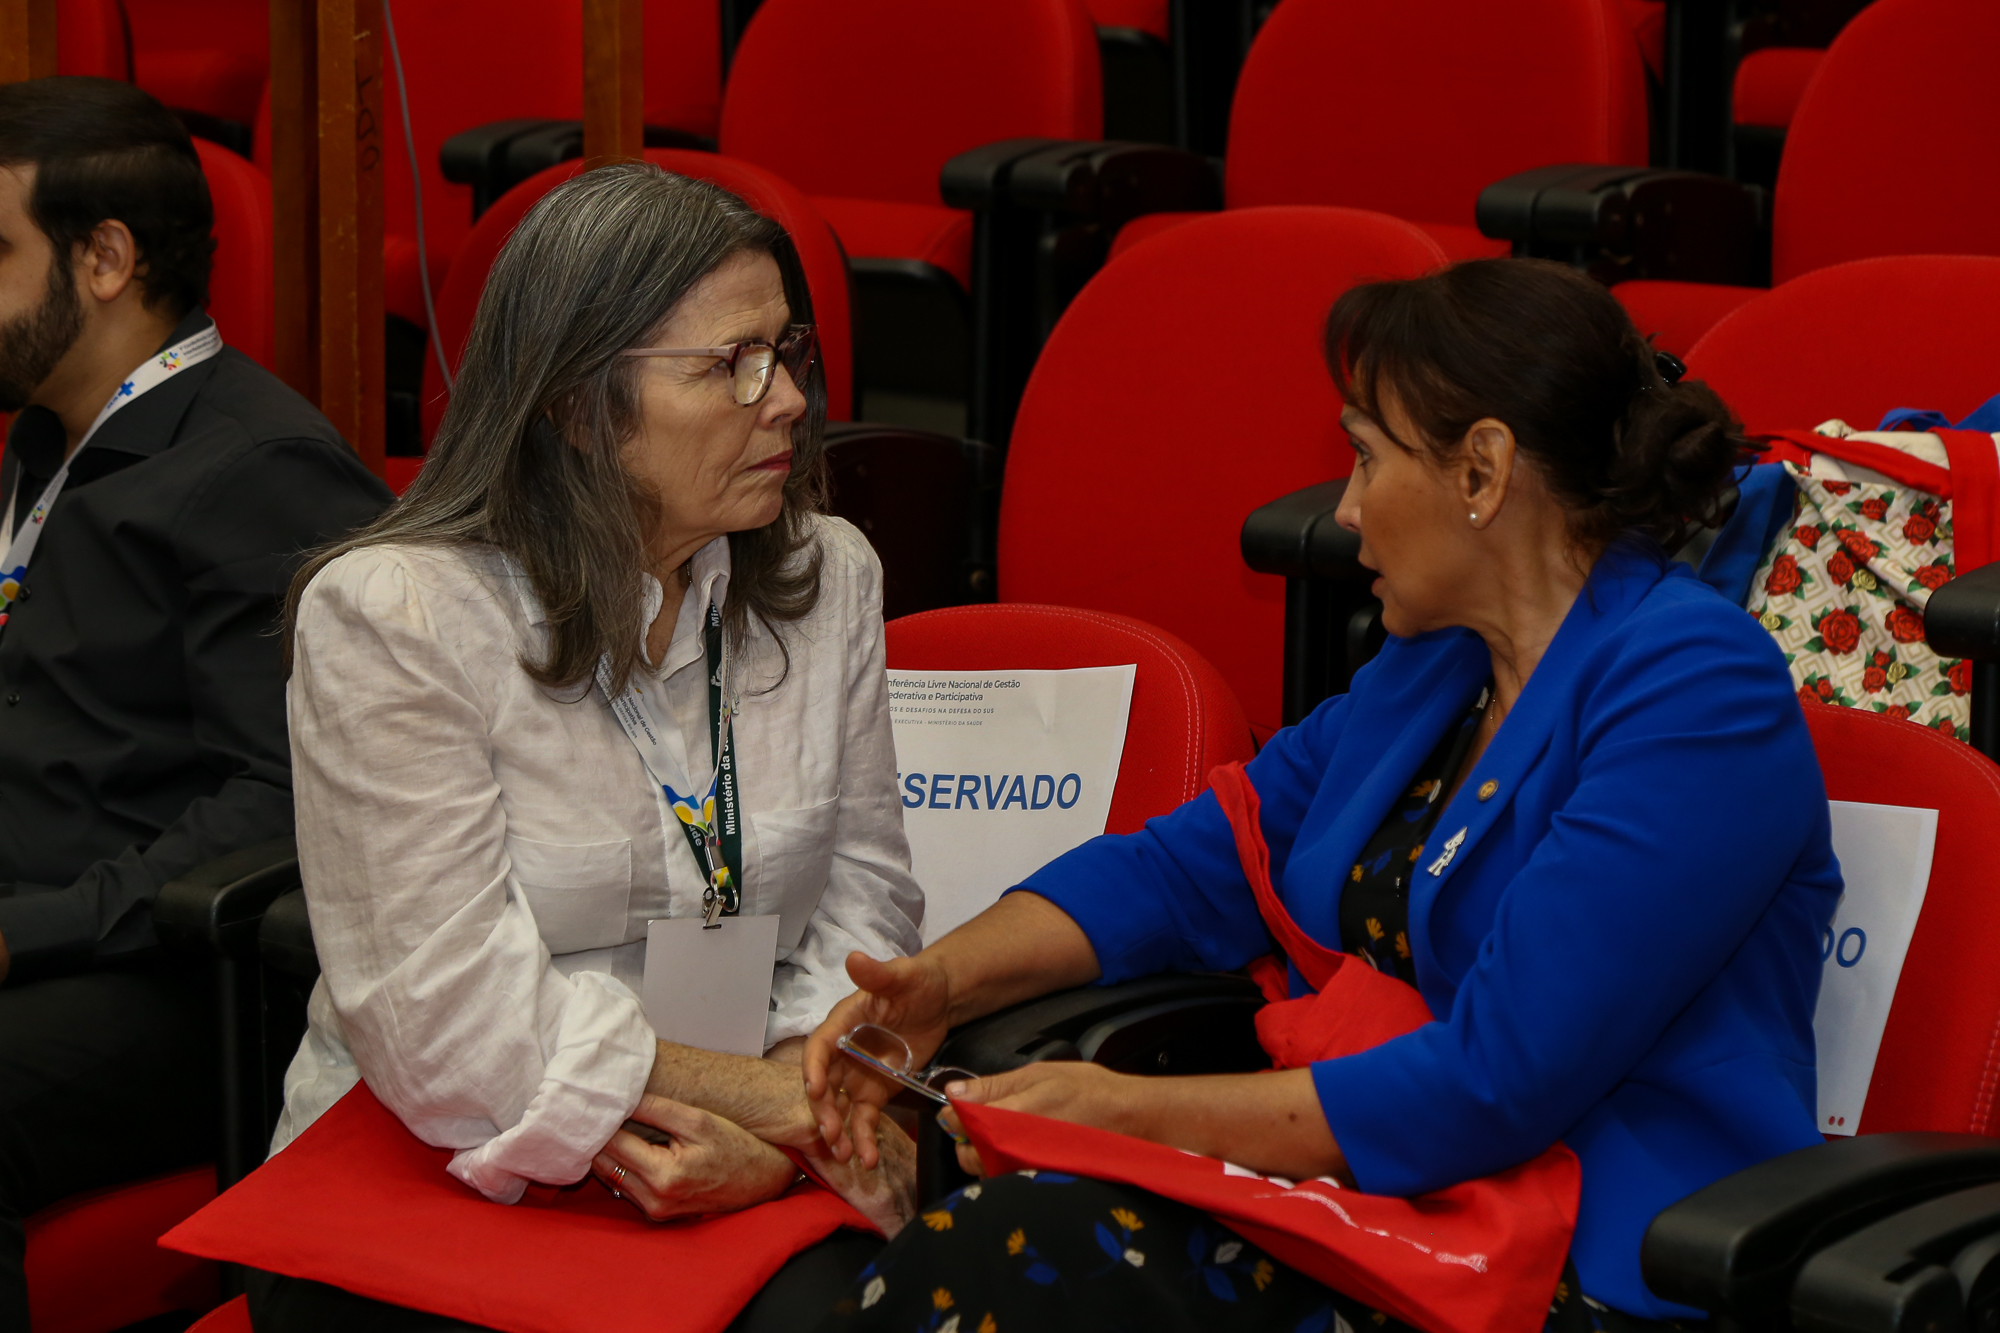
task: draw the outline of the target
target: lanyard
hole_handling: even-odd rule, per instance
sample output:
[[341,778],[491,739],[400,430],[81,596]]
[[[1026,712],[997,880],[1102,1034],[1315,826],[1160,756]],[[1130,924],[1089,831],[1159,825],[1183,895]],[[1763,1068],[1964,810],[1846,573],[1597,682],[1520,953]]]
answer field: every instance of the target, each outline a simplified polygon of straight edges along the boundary
[[[121,408],[183,370],[211,358],[223,347],[218,329],[213,324],[143,362],[119,387],[100,411],[78,445],[47,484],[19,532],[14,534],[0,562],[0,629],[5,626],[48,515],[65,484],[73,462],[106,421]],[[14,497],[7,497],[10,516]]]
[[665,730],[659,725],[640,687],[630,683],[621,695],[610,690],[608,662],[600,663],[597,680],[619,723],[669,802],[698,865],[709,875],[703,898],[705,926],[714,927],[719,916],[739,914],[741,901],[742,834],[733,746],[734,703],[724,703],[723,627],[719,606],[710,602],[705,630],[709,710],[714,771],[705,793],[695,798],[691,781],[681,781],[689,795],[677,791],[672,777],[681,769],[663,741]]

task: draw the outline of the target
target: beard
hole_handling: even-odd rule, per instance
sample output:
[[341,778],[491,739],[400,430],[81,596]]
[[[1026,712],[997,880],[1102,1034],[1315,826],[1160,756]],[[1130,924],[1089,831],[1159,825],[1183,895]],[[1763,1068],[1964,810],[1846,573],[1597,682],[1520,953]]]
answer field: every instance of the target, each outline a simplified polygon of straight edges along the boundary
[[84,312],[76,288],[73,268],[58,255],[51,258],[49,276],[43,300],[33,309],[0,325],[0,412],[17,412],[27,406],[32,396],[82,334]]

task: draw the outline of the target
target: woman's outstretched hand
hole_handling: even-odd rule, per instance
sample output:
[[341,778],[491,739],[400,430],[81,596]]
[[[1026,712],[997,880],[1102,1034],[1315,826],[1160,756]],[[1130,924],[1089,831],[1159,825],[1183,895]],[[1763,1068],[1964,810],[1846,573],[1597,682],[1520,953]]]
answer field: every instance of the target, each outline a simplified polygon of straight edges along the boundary
[[593,1173],[656,1222],[682,1216],[734,1211],[778,1196],[797,1176],[789,1158],[736,1124],[705,1111],[661,1097],[643,1096],[631,1119],[669,1136],[667,1143],[652,1143],[627,1129],[620,1129],[593,1161]]
[[840,1002],[807,1041],[803,1063],[806,1091],[824,1141],[836,1161],[844,1162],[857,1153],[862,1166],[872,1170],[880,1159],[875,1129],[882,1108],[899,1089],[897,1085],[839,1051],[836,1040],[860,1024],[876,1024],[900,1035],[909,1046],[917,1068],[925,1067],[948,1033],[950,1013],[950,987],[943,967],[927,954],[881,962],[856,951],[848,956],[847,971],[858,990]]
[[1118,1073],[1091,1063],[1075,1061],[1040,1061],[1003,1074],[946,1085],[954,1104],[939,1113],[940,1120],[957,1142],[956,1153],[961,1169],[980,1177],[986,1173],[982,1164],[953,1108],[962,1103],[993,1106],[1123,1133],[1134,1133],[1135,1111],[1148,1101],[1149,1085],[1158,1082]]

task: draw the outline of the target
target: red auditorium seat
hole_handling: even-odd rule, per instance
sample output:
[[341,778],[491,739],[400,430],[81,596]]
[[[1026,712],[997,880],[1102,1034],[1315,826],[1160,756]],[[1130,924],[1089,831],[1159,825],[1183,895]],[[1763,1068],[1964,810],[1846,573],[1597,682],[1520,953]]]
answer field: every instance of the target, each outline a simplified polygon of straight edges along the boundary
[[1148,819],[1171,810],[1205,790],[1209,773],[1220,764],[1247,759],[1254,753],[1249,726],[1234,692],[1213,665],[1186,642],[1152,625],[1123,616],[1065,606],[1014,604],[954,607],[894,619],[885,626],[887,665],[894,670],[1052,670],[1132,663],[1137,665],[1125,744],[1105,832],[1115,834],[1135,831]]
[[1756,295],[1717,323],[1687,355],[1690,376],[1709,382],[1754,431],[1808,429],[1835,416],[1860,429],[1873,429],[1884,413],[1895,407],[1933,408],[1958,421],[2000,388],[2000,256],[1889,256],[1831,265]]
[[[2000,7],[1983,0],[1878,0],[1848,24],[1824,56],[1794,115],[1779,170],[1773,213],[1772,278],[1775,287],[1827,265],[1874,256],[1902,254],[2000,254],[2000,178],[1990,168],[1991,146],[2000,140],[2000,91],[1988,68],[1990,52],[2000,48]],[[1614,289],[1640,326],[1668,350],[1680,351],[1760,289],[1663,281],[1623,282]],[[1911,79],[1921,79],[1923,96],[1911,96]]]
[[1769,47],[1748,54],[1737,64],[1732,93],[1732,113],[1734,124],[1788,130],[1805,90],[1825,57],[1825,50],[1809,48]]
[[207,178],[215,215],[214,235],[216,240],[208,308],[226,342],[268,369],[272,367],[275,318],[271,187],[268,179],[257,167],[226,149],[197,136],[194,143]]
[[191,1326],[187,1333],[253,1333],[246,1297],[239,1296],[215,1309]]
[[1170,0],[1086,0],[1086,7],[1093,22],[1100,27],[1119,27],[1139,30],[1165,41],[1170,38]]
[[[1632,19],[1611,0],[1516,0],[1508,4],[1464,4],[1449,0],[1286,0],[1263,26],[1242,69],[1232,110],[1225,168],[1225,207],[1316,203],[1372,209],[1409,219],[1431,234],[1453,259],[1505,255],[1509,244],[1481,236],[1474,224],[1480,190],[1510,175],[1554,163],[1644,163],[1649,152],[1645,77]],[[1126,225],[1116,242],[1120,251],[1195,214],[1155,214]]]
[[104,1333],[174,1311],[204,1311],[218,1300],[216,1265],[156,1246],[156,1239],[216,1197],[213,1168],[200,1167],[121,1187],[90,1192],[64,1201],[27,1218],[25,1268],[34,1333]]
[[[668,170],[709,180],[737,194],[785,227],[798,249],[814,302],[827,383],[830,420],[847,420],[851,414],[853,366],[851,324],[844,261],[837,238],[799,191],[769,172],[730,158],[687,150],[646,150],[645,159]],[[463,351],[488,271],[504,242],[531,206],[552,188],[584,169],[580,160],[545,170],[509,191],[484,214],[466,238],[461,254],[436,301],[441,343],[454,367]],[[435,357],[425,357],[422,402],[424,440],[433,438],[448,399]],[[421,460],[391,457],[388,481],[400,494]]]
[[1102,128],[1101,86],[1095,30],[1080,0],[996,0],[976,5],[939,6],[926,0],[765,0],[743,36],[724,94],[720,138],[721,151],[776,172],[809,194],[852,257],[922,261],[971,286],[972,217],[940,202],[939,174],[947,159],[979,145],[1020,137],[1095,139]]
[[85,75],[128,81],[132,79],[131,58],[126,20],[119,0],[64,0],[57,8],[57,72],[62,75]]
[[1002,494],[998,586],[1002,601],[1065,604],[1131,615],[1158,625],[1195,646],[1230,682],[1260,736],[1279,727],[1285,582],[1246,570],[1237,547],[1243,517],[1269,500],[1349,472],[1353,456],[1337,423],[1340,405],[1320,356],[1320,330],[1335,297],[1359,280],[1419,275],[1447,261],[1446,253],[1421,229],[1385,215],[1335,208],[1244,208],[1199,218],[1113,260],[1083,290],[1058,323],[1028,383],[1012,437]]
[[[254,124],[267,76],[269,52],[268,0],[121,0],[130,21],[134,81],[164,104],[247,126]],[[59,8],[67,8],[73,0],[60,0]]]

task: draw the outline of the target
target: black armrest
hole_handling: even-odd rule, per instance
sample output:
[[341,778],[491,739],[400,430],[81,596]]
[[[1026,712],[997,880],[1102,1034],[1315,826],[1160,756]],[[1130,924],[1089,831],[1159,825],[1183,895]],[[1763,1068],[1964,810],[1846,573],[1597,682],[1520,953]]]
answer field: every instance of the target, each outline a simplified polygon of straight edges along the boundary
[[2000,1180],[2000,1140],[1967,1134],[1887,1133],[1836,1140],[1788,1154],[1734,1174],[1661,1212],[1650,1225],[1641,1247],[1641,1273],[1655,1295],[1731,1319],[1746,1329],[1783,1329],[1795,1279],[1812,1255],[1892,1214],[1953,1191]]
[[831,490],[829,512],[856,524],[874,548],[883,565],[883,613],[886,620],[934,608],[993,600],[1001,461],[999,451],[982,442],[903,426],[868,423],[829,423],[826,431]]
[[1337,523],[1334,517],[1348,482],[1343,478],[1309,486],[1268,503],[1253,511],[1243,522],[1239,543],[1244,562],[1255,571],[1289,578],[1329,579],[1368,585],[1375,575],[1359,564],[1360,538]]
[[1355,671],[1372,658],[1383,642],[1379,603],[1370,592],[1375,573],[1359,563],[1360,538],[1340,526],[1334,517],[1348,483],[1344,478],[1308,487],[1263,505],[1245,518],[1238,541],[1243,560],[1253,570],[1286,578],[1285,638],[1282,699],[1284,723],[1295,724],[1326,698],[1346,692]]
[[255,940],[259,921],[273,899],[301,884],[295,841],[290,836],[254,845],[214,860],[163,886],[153,906],[155,933],[170,946],[213,953],[228,957],[248,957]]
[[[582,121],[527,118],[504,120],[477,126],[448,138],[440,149],[440,169],[446,180],[473,187],[472,217],[475,221],[495,201],[516,184],[552,166],[583,156]],[[683,148],[712,152],[717,148],[714,139],[667,127],[646,125],[642,144],[649,148]]]
[[288,975],[309,980],[317,978],[320,970],[302,888],[297,889],[275,900],[265,913],[258,935],[259,952],[265,964]]
[[1952,579],[1932,593],[1924,613],[1926,641],[1940,655],[1986,661],[2000,660],[2000,562],[1977,568]]
[[1084,219],[1101,227],[1107,239],[1132,218],[1149,213],[1176,211],[1216,211],[1223,206],[1221,167],[1215,159],[1181,149],[1150,143],[1102,141],[1098,142],[1061,142],[1019,160],[1012,170],[1010,192],[1016,206]]
[[1486,187],[1478,201],[1475,220],[1483,235],[1512,241],[1515,255],[1557,259],[1585,267],[1605,282],[1647,277],[1755,286],[1768,280],[1768,206],[1763,191],[1703,173],[1642,167],[1559,165],[1529,170]]
[[1988,1184],[1936,1198],[1868,1226],[1816,1254],[1806,1262],[1792,1290],[1790,1305],[1794,1327],[1816,1333],[1922,1333],[1927,1330],[1985,1328],[1993,1325],[1967,1318],[1977,1308],[1983,1313],[2000,1293],[2000,1184]]
[[[1156,976],[1108,987],[1086,986],[1041,997],[955,1028],[934,1058],[936,1063],[984,1074],[1002,1073],[1044,1060],[1088,1060],[1128,1074],[1194,1074],[1248,1072],[1270,1068],[1270,1059],[1257,1042],[1253,1018],[1265,999],[1249,978],[1229,973]],[[926,1204],[971,1181],[958,1167],[953,1147],[936,1122],[933,1103],[917,1103],[918,1195]]]
[[1044,137],[1023,137],[981,145],[949,159],[941,169],[939,181],[941,199],[946,206],[979,212],[1005,201],[1012,165],[1031,154],[1066,142]]

